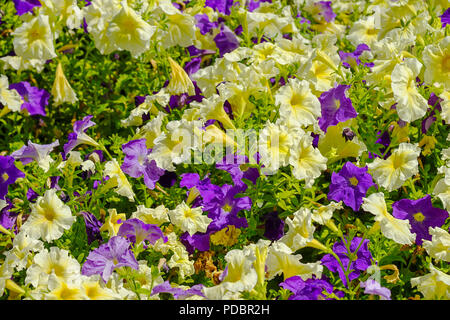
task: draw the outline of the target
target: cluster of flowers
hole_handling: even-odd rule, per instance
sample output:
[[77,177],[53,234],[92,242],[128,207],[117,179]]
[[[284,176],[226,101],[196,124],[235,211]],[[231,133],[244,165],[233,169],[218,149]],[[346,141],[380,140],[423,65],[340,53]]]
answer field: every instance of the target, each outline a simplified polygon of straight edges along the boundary
[[[59,56],[74,48],[69,45],[55,51],[55,44],[64,33],[85,33],[102,56],[124,51],[133,59],[142,59],[155,49],[165,54],[168,77],[161,89],[136,98],[136,105],[119,124],[134,131],[115,155],[89,131],[96,125],[93,113],[76,121],[58,155],[59,139],[45,145],[30,141],[0,158],[0,233],[11,242],[0,255],[0,294],[11,299],[160,299],[169,296],[175,299],[267,299],[272,286],[278,299],[306,299],[391,298],[391,288],[399,281],[426,299],[450,299],[450,249],[449,218],[450,198],[450,45],[450,0],[317,1],[225,0],[187,1],[151,0],[12,0],[22,23],[10,34],[15,54],[0,58],[5,73],[27,71],[42,73],[48,64],[57,64],[51,93],[26,81],[10,84],[7,75],[0,75],[1,117],[11,112],[45,117],[49,108],[79,104],[79,96],[66,77]],[[371,248],[384,246],[421,252],[427,271],[402,276],[394,263],[380,265]],[[230,131],[257,129],[259,137],[258,151],[239,150]],[[261,194],[265,184],[274,189],[280,179],[290,181],[286,197],[294,195],[296,202],[292,207]],[[70,249],[70,234],[85,234],[87,251],[76,257]],[[206,165],[205,149],[232,148],[232,157],[219,158]],[[115,192],[130,210],[120,213],[102,200]],[[139,188],[162,202],[153,208],[138,199]],[[186,50],[185,66],[168,55],[173,48]],[[35,188],[33,171],[48,177],[45,190]],[[217,246],[225,247],[223,263],[212,258]],[[11,192],[25,187],[26,200],[12,199]],[[202,283],[191,284],[199,270],[207,274]],[[346,228],[338,217],[344,214],[353,224]],[[366,136],[367,124],[383,124]],[[259,234],[255,229],[262,218],[264,231]],[[84,187],[72,192],[75,179]],[[382,270],[391,270],[395,273],[381,278]],[[266,201],[277,210],[264,211]],[[185,200],[174,203],[176,192]],[[246,238],[246,233],[259,236],[258,240]],[[193,154],[198,164],[189,162]]]

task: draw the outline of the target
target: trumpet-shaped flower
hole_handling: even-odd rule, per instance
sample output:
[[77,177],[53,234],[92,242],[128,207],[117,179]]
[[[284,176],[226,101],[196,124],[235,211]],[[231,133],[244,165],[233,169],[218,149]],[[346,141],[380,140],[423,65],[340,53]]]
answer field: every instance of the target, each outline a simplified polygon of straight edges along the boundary
[[52,275],[61,280],[69,282],[74,282],[78,280],[80,276],[80,265],[77,260],[70,255],[69,251],[61,249],[55,246],[50,248],[50,250],[45,249],[37,253],[33,258],[33,262],[26,272],[25,284],[32,284],[35,288],[42,287],[47,287],[49,280]]
[[117,235],[121,225],[126,219],[126,214],[122,213],[118,214],[116,209],[112,208],[114,209],[108,209],[108,213],[109,213],[108,217],[105,219],[105,223],[100,227],[99,231],[107,231],[110,237],[116,236]]
[[279,112],[281,117],[286,123],[289,122],[303,126],[313,125],[320,116],[320,103],[316,96],[310,91],[309,84],[305,79],[301,81],[295,78],[296,79],[289,79],[288,83],[285,86],[281,87],[275,95],[275,103],[280,106]]
[[106,163],[105,166],[104,174],[110,178],[107,183],[110,187],[115,187],[115,191],[120,195],[127,197],[133,203],[135,195],[131,185],[126,176],[120,167],[116,159],[115,158]]
[[424,81],[427,84],[442,88],[446,90],[450,90],[450,36],[448,36],[443,39],[437,44],[433,44],[429,45],[424,49],[423,54],[423,61],[425,66]]
[[443,299],[447,300],[450,299],[450,276],[441,271],[436,268],[430,263],[430,273],[423,276],[416,277],[411,279],[411,286],[416,287],[423,295],[424,299],[430,300],[433,299]]
[[365,289],[363,294],[378,295],[379,295],[381,300],[391,300],[391,291],[387,288],[381,286],[380,283],[372,279],[368,279],[367,281],[361,283],[361,287]]
[[33,143],[29,140],[27,146],[24,146],[10,154],[14,159],[19,160],[25,165],[35,160],[40,168],[41,167],[44,171],[48,171],[51,163],[55,162],[49,155],[55,147],[59,146],[59,141],[57,140],[50,144],[41,145]]
[[107,283],[112,274],[114,269],[126,266],[138,270],[139,266],[137,261],[133,253],[129,248],[131,243],[126,239],[120,236],[114,236],[106,243],[101,245],[96,249],[90,252],[85,263],[83,265],[81,272],[83,275],[90,276],[96,274],[100,274],[103,281]]
[[414,243],[416,235],[411,232],[411,226],[408,220],[404,220],[398,219],[392,216],[387,210],[386,204],[383,192],[371,194],[369,197],[363,199],[362,209],[375,215],[375,221],[379,222],[380,224],[381,231],[385,237],[394,241],[400,244],[406,245],[410,245]]
[[392,71],[391,80],[391,85],[395,100],[397,104],[396,109],[400,119],[404,121],[409,122],[422,118],[425,114],[428,108],[427,100],[419,93],[416,84],[416,79],[419,74],[422,67],[421,63],[416,58],[406,58],[403,62],[396,65]]
[[121,224],[117,235],[128,238],[132,243],[138,244],[146,240],[153,244],[160,238],[167,242],[168,238],[164,235],[161,229],[157,226],[153,224],[147,224],[140,220],[136,218],[132,218],[127,220]]
[[416,244],[421,245],[423,240],[431,240],[431,235],[429,232],[429,227],[441,227],[445,222],[449,215],[447,211],[443,209],[433,207],[430,194],[420,199],[416,200],[402,199],[393,203],[392,207],[393,209],[393,216],[398,219],[409,220],[411,227],[411,232],[416,233]]
[[58,106],[65,102],[73,104],[78,100],[77,96],[74,90],[73,90],[64,74],[60,61],[57,66],[54,83],[51,92],[55,106]]
[[76,219],[72,214],[70,207],[63,203],[56,193],[56,189],[50,189],[45,191],[44,196],[40,196],[35,203],[31,205],[32,212],[26,221],[23,225],[21,230],[25,231],[33,238],[37,239],[41,238],[47,242],[60,238],[65,230],[69,230]]
[[19,178],[24,178],[25,174],[17,168],[14,164],[14,158],[11,156],[0,156],[0,199],[4,199],[8,192],[8,186],[14,183]]
[[90,245],[92,242],[96,240],[101,241],[102,239],[100,232],[100,228],[102,227],[102,224],[92,213],[84,211],[80,212],[83,217],[85,224],[86,231],[88,244]]
[[54,43],[53,32],[50,25],[48,16],[39,14],[27,22],[25,22],[13,32],[14,39],[13,40],[14,50],[16,54],[24,59],[31,60],[31,59],[50,60],[57,56],[55,52]]
[[146,22],[132,9],[128,6],[126,1],[123,1],[121,10],[115,15],[109,24],[106,33],[106,35],[111,42],[120,50],[128,50],[135,58],[150,48],[150,40],[156,30],[156,27],[150,25]]
[[171,77],[169,83],[166,88],[167,92],[173,95],[179,95],[187,92],[191,96],[195,94],[195,89],[191,79],[189,77],[185,70],[175,61],[170,57],[168,59],[170,64],[171,70]]
[[429,229],[429,233],[431,236],[431,240],[423,240],[423,247],[431,257],[438,261],[442,260],[450,263],[450,234],[445,230],[441,228],[437,227],[434,228],[430,227]]
[[20,95],[22,97],[23,103],[21,106],[21,110],[27,110],[30,115],[37,115],[46,116],[45,108],[48,104],[48,100],[51,95],[44,89],[40,89],[36,87],[31,86],[28,82],[24,81],[23,82],[15,83],[10,85],[9,88],[17,91]]
[[378,185],[383,187],[390,192],[401,187],[406,180],[418,173],[418,162],[417,158],[419,157],[421,150],[418,146],[408,143],[401,143],[397,149],[386,159],[376,158],[373,162],[368,164],[369,171],[373,176]]
[[302,208],[294,213],[293,219],[287,217],[285,221],[289,228],[288,232],[278,241],[287,245],[292,251],[296,251],[301,248],[305,247],[307,244],[313,240],[313,236],[315,229],[312,223],[312,219],[311,210],[308,208]]
[[68,142],[64,146],[64,151],[66,155],[77,146],[80,144],[86,144],[91,145],[97,147],[100,145],[85,133],[88,128],[94,126],[95,122],[91,121],[93,115],[89,115],[80,120],[74,122],[73,128],[74,132],[70,133],[68,137]]
[[24,101],[23,99],[17,90],[9,86],[9,82],[7,76],[4,75],[0,75],[0,103],[10,110],[13,111],[18,112],[20,111]]
[[267,272],[269,279],[273,279],[276,275],[283,274],[285,280],[293,276],[299,276],[304,280],[310,279],[314,275],[321,278],[323,267],[320,262],[310,263],[301,263],[302,256],[299,254],[294,255],[293,250],[283,243],[278,241],[270,245],[266,261]]
[[206,232],[209,224],[211,223],[212,219],[203,214],[203,211],[201,207],[191,208],[183,201],[182,203],[177,206],[174,210],[169,211],[169,214],[171,222],[178,227],[183,231],[187,231],[191,236],[197,232]]

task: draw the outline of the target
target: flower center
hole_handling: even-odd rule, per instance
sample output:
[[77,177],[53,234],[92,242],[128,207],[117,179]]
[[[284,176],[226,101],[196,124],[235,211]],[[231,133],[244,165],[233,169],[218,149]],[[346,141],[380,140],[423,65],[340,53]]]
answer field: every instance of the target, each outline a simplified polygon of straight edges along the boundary
[[9,175],[5,172],[6,173],[3,173],[1,177],[2,177],[3,181],[5,182],[9,179]]
[[354,186],[358,185],[359,182],[357,178],[355,177],[351,177],[349,180],[349,181],[352,186]]
[[229,212],[233,209],[232,208],[230,204],[226,203],[222,208],[224,211]]
[[417,213],[413,215],[413,216],[416,221],[421,222],[425,220],[425,216],[420,212]]
[[377,30],[372,28],[371,29],[367,29],[366,34],[372,36],[372,35],[376,35],[377,34]]
[[300,95],[296,93],[294,93],[290,101],[290,104],[294,107],[301,107],[301,104],[303,100],[303,97]]
[[394,155],[394,158],[392,164],[394,169],[397,169],[404,165],[404,160],[402,156]]
[[117,258],[114,257],[112,261],[114,265],[117,265],[119,263],[117,259]]
[[56,217],[56,213],[53,208],[48,207],[44,209],[44,217],[49,221],[53,221]]
[[184,217],[187,218],[191,218],[195,215],[191,212],[193,211],[189,208],[185,210],[184,213]]

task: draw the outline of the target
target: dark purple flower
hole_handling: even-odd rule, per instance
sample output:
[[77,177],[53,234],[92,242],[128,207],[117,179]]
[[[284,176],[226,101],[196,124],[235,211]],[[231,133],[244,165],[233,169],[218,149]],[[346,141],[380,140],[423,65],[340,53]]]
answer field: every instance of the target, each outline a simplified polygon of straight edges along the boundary
[[226,15],[230,15],[231,11],[231,8],[233,5],[234,0],[206,0],[205,5],[214,9],[221,13]]
[[172,287],[167,279],[164,283],[155,286],[152,290],[152,295],[160,293],[169,293],[173,295],[174,299],[178,300],[179,299],[183,300],[194,295],[196,295],[204,297],[204,294],[202,292],[202,288],[205,286],[202,284],[197,284],[186,290],[178,287]]
[[96,240],[101,241],[102,241],[102,239],[100,229],[102,227],[102,223],[91,213],[83,211],[79,213],[81,213],[84,219],[87,236],[88,243],[89,245]]
[[184,69],[188,75],[189,76],[190,76],[195,73],[200,69],[202,59],[200,58],[202,57],[195,57],[185,64]]
[[[138,244],[146,240],[153,244],[160,238],[166,243],[169,239],[164,235],[162,231],[157,225],[153,224],[147,224],[140,220],[141,219],[133,218],[122,222],[117,235],[128,238],[132,243]],[[121,223],[120,219],[117,223]]]
[[156,183],[165,171],[157,166],[155,160],[149,160],[148,157],[149,151],[146,146],[146,139],[139,139],[137,140],[132,140],[122,146],[123,151],[125,155],[124,161],[121,167],[124,173],[129,175],[134,178],[138,178],[144,175],[144,182],[146,186],[150,189],[154,189]]
[[26,196],[28,201],[33,202],[33,200],[37,199],[39,195],[37,192],[36,192],[30,187],[27,192]]
[[107,283],[114,269],[127,266],[132,268],[138,271],[139,266],[133,253],[129,248],[131,243],[126,239],[120,236],[114,236],[106,243],[101,245],[96,249],[90,252],[85,263],[83,265],[81,272],[83,275],[90,276],[96,274],[100,274],[104,282]]
[[325,290],[329,294],[333,294],[333,287],[328,281],[321,279],[312,278],[305,281],[299,276],[293,276],[285,280],[285,281],[280,283],[280,286],[285,289],[294,292],[289,298],[289,300],[330,300],[324,293]]
[[98,143],[90,137],[85,133],[89,127],[93,127],[96,123],[91,120],[93,116],[89,115],[80,120],[74,122],[73,128],[73,132],[68,135],[68,143],[65,144],[63,148],[66,155],[77,146],[80,144],[87,144],[92,145],[98,147]]
[[191,236],[188,232],[184,232],[180,237],[180,241],[186,248],[189,254],[193,254],[196,248],[199,251],[208,251],[210,248],[210,237],[211,233],[213,233],[216,231],[208,231],[208,229],[206,233],[197,232]]
[[421,129],[422,127],[422,133],[426,133],[431,126],[436,120],[437,119],[435,115],[436,114],[436,110],[441,111],[442,111],[441,103],[442,101],[443,100],[433,93],[432,92],[428,100],[428,104],[432,110],[431,112],[422,122]]
[[21,82],[12,84],[8,87],[11,89],[15,89],[22,97],[24,102],[21,107],[21,110],[26,109],[30,115],[39,115],[46,116],[45,108],[48,104],[48,100],[51,95],[44,89],[40,89],[36,87],[31,86],[28,82]]
[[25,174],[16,167],[14,163],[15,159],[11,156],[0,156],[0,199],[4,199],[8,192],[8,186],[16,182],[17,178],[24,178]]
[[226,25],[222,25],[221,30],[214,38],[214,41],[216,45],[219,50],[220,57],[223,57],[224,54],[227,53],[231,52],[237,48],[238,48],[240,44],[238,39],[232,30],[227,27]]
[[229,159],[226,155],[221,162],[216,163],[216,168],[222,170],[226,171],[230,174],[234,184],[237,185],[241,185],[246,186],[242,179],[250,180],[254,185],[257,179],[260,175],[258,169],[248,166],[249,161],[248,157],[236,154],[234,154],[232,159]]
[[16,223],[18,213],[14,213],[9,211],[9,210],[14,208],[12,201],[8,198],[3,199],[6,200],[6,205],[0,211],[0,225],[4,227],[5,229],[9,230],[13,229]]
[[40,7],[41,5],[40,1],[38,0],[13,0],[17,13],[20,16],[28,12],[32,12],[34,7]]
[[42,166],[43,168],[47,168],[49,164],[49,155],[55,147],[59,146],[59,141],[57,140],[50,144],[44,144],[42,145],[33,143],[29,140],[27,146],[23,146],[18,150],[14,151],[11,155],[14,159],[19,160],[25,165],[31,163],[32,161],[36,161],[38,165]]
[[281,238],[284,234],[284,229],[285,221],[279,218],[278,216],[278,212],[275,211],[267,213],[264,218],[265,222],[265,231],[263,235],[263,236],[272,241],[275,241]]
[[446,8],[448,9],[440,16],[442,25],[442,28],[445,28],[446,26],[446,25],[450,24],[450,8]]
[[361,168],[350,162],[346,162],[343,167],[338,173],[334,172],[332,174],[330,188],[329,186],[328,200],[343,201],[347,206],[351,207],[354,211],[358,211],[363,201],[363,197],[365,197],[368,189],[372,186],[376,186],[372,179],[372,177],[368,172],[367,166]]
[[357,113],[352,104],[352,102],[345,94],[350,85],[339,85],[335,88],[331,89],[327,92],[323,92],[319,98],[321,105],[321,109],[322,113],[318,123],[322,131],[326,132],[328,127],[336,125],[340,122],[344,122],[349,119],[357,117]]
[[177,181],[177,175],[175,172],[165,171],[165,173],[161,176],[159,180],[159,184],[163,187],[169,188],[173,186]]
[[217,28],[218,26],[218,22],[213,22],[209,21],[209,18],[207,14],[198,14],[194,16],[197,22],[196,25],[199,29],[201,34],[204,35],[211,31],[213,28]]
[[[346,272],[348,268],[350,272],[348,276],[350,282],[359,277],[360,273],[366,270],[371,264],[372,259],[373,259],[368,247],[369,240],[356,237],[354,237],[351,242],[350,247],[348,252],[346,247],[342,241],[336,242],[333,246],[333,252],[338,256]],[[322,264],[326,266],[331,272],[338,272],[340,278],[345,286],[347,287],[347,283],[344,271],[334,256],[330,254],[326,254],[321,260]],[[359,249],[355,256],[355,251],[359,246]],[[353,257],[352,258],[351,262],[349,256]],[[346,243],[347,239],[345,239]]]
[[429,233],[429,227],[441,227],[445,222],[449,215],[447,211],[443,209],[432,207],[431,195],[427,195],[419,200],[402,199],[393,203],[392,207],[393,209],[393,216],[398,219],[409,220],[411,227],[411,232],[416,234],[416,244],[421,245],[424,239],[427,240],[431,240],[431,236]]

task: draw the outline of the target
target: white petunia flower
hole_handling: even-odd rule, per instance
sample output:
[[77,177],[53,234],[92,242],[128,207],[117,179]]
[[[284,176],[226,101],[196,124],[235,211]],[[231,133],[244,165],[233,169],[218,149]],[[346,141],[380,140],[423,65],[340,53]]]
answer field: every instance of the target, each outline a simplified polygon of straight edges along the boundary
[[331,201],[328,205],[324,205],[312,211],[312,220],[315,222],[323,225],[332,218],[334,211],[343,209],[342,202],[343,201],[341,201],[337,203],[333,201]]
[[450,90],[450,36],[447,36],[438,43],[434,43],[426,46],[423,52],[423,59],[425,67],[424,80],[425,83],[431,85],[442,88],[446,90]]
[[7,76],[3,75],[0,75],[0,103],[6,107],[10,110],[16,112],[20,112],[22,104],[23,104],[23,100],[19,93],[14,89],[10,90],[9,87],[9,82]]
[[174,210],[169,211],[170,221],[176,226],[180,228],[183,232],[187,231],[191,236],[197,232],[206,232],[208,226],[212,221],[212,219],[203,214],[203,211],[201,207],[191,208],[183,201],[182,203],[177,206]]
[[147,224],[155,224],[159,226],[166,222],[170,222],[168,214],[169,210],[163,204],[155,208],[147,208],[143,205],[138,205],[136,211],[132,213],[131,218],[137,218],[141,220]]
[[381,231],[385,237],[394,241],[400,244],[406,245],[410,245],[414,243],[416,235],[411,232],[411,227],[409,221],[407,220],[398,219],[392,216],[387,210],[384,194],[381,192],[372,194],[368,197],[363,199],[362,209],[375,215],[375,221],[379,222],[380,224]]
[[400,119],[404,121],[409,122],[422,118],[425,114],[428,108],[428,102],[418,91],[416,84],[416,79],[419,74],[422,67],[421,63],[416,58],[406,58],[403,63],[397,64],[392,71],[391,80],[391,85],[395,100],[397,103],[396,109]]
[[126,197],[132,202],[134,202],[134,197],[135,195],[133,191],[132,187],[127,178],[120,167],[116,159],[112,159],[114,160],[109,161],[105,164],[104,175],[111,177],[106,183],[116,188],[115,190],[118,194]]
[[25,269],[27,265],[30,252],[38,252],[44,250],[43,242],[39,240],[30,237],[25,231],[21,230],[15,237],[13,241],[13,246],[5,255],[6,257],[6,261],[8,261],[12,267],[16,268],[19,271]]
[[411,279],[411,284],[413,287],[417,287],[419,291],[423,294],[424,298],[428,300],[441,299],[450,300],[450,276],[441,271],[437,269],[430,263],[430,273],[423,276],[417,277]]
[[178,273],[181,278],[183,279],[195,273],[194,262],[190,260],[189,259],[189,255],[187,251],[184,246],[178,246],[172,250],[173,254],[167,264],[170,268],[175,268],[176,266],[179,270]]
[[291,149],[293,144],[292,137],[286,126],[272,123],[268,121],[264,127],[259,133],[259,151],[261,159],[261,163],[265,166],[268,174],[276,172],[281,167],[285,167],[288,163]]
[[31,214],[22,226],[21,231],[26,232],[31,238],[38,239],[40,238],[47,242],[60,238],[63,234],[65,230],[69,230],[76,219],[72,214],[70,207],[64,204],[56,193],[56,189],[50,189],[45,191],[44,196],[40,196],[35,203],[30,205],[32,210]]
[[442,110],[440,114],[442,118],[448,126],[449,124],[450,126],[450,91],[445,91],[439,95],[439,99],[440,98],[444,100],[440,103]]
[[60,105],[65,102],[72,104],[78,101],[77,95],[73,89],[70,85],[67,79],[64,74],[60,61],[57,66],[55,77],[51,92],[54,101],[54,105],[56,106]]
[[429,255],[438,261],[442,260],[450,263],[450,236],[449,232],[438,227],[433,228],[429,226],[429,232],[432,237],[431,241],[427,240],[423,240],[423,246]]
[[292,215],[294,215],[293,219],[287,217],[285,221],[289,227],[288,231],[282,238],[278,240],[286,245],[294,252],[301,248],[305,247],[306,245],[314,239],[313,236],[315,229],[312,223],[312,216],[310,208],[301,208]]
[[393,151],[391,155],[385,160],[381,158],[376,158],[373,162],[368,164],[369,171],[377,182],[377,184],[385,188],[390,192],[401,187],[406,180],[418,173],[418,162],[417,158],[419,157],[421,150],[417,145],[408,143],[401,143],[397,149]]

